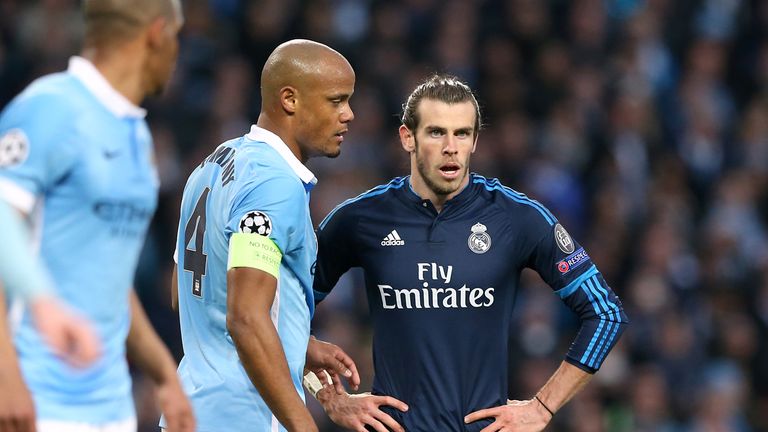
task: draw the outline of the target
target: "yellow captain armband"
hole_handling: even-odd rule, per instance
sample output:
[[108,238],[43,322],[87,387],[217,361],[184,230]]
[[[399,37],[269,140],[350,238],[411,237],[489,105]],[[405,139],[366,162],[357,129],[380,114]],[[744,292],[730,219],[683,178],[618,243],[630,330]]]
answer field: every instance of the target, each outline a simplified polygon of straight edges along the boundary
[[266,272],[277,278],[279,277],[279,269],[282,257],[282,253],[272,239],[255,233],[233,233],[230,239],[229,246],[229,252],[227,270],[238,267],[246,267],[258,269]]

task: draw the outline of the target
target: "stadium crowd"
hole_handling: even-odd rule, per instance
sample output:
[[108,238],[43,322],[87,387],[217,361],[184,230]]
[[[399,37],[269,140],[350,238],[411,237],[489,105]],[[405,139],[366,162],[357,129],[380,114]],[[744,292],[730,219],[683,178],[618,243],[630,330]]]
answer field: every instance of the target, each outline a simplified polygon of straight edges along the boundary
[[[453,73],[478,90],[485,121],[472,169],[497,178],[547,205],[587,250],[623,302],[632,324],[593,382],[556,416],[549,430],[590,431],[768,431],[768,1],[749,0],[183,0],[186,22],[182,32],[179,65],[167,93],[147,104],[162,184],[159,205],[140,264],[136,287],[157,330],[179,358],[181,348],[177,317],[170,307],[169,283],[183,181],[201,159],[223,140],[243,134],[259,112],[259,75],[266,56],[281,42],[297,36],[325,42],[345,55],[356,69],[355,116],[338,161],[315,159],[308,164],[319,180],[311,201],[315,225],[338,203],[407,170],[408,161],[397,140],[399,104],[419,80],[436,71]],[[82,32],[77,0],[0,0],[0,108],[36,76],[66,68],[67,58],[77,52]],[[574,317],[535,273],[525,273],[515,310],[511,399],[529,398],[559,364],[573,336]],[[318,337],[340,344],[356,360],[364,380],[361,388],[369,390],[372,368],[365,296],[359,274],[352,274],[319,306],[313,326]],[[158,415],[146,380],[137,375],[134,386],[141,431],[156,431]],[[336,431],[316,403],[310,403],[322,430]]]

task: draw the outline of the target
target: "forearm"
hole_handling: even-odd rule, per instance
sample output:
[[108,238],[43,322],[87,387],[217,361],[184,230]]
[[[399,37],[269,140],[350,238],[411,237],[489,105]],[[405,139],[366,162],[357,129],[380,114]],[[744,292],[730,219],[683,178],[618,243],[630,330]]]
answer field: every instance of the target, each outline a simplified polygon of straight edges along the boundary
[[44,295],[51,294],[51,284],[44,267],[33,253],[31,249],[28,229],[18,213],[4,201],[0,198],[0,236],[3,240],[0,246],[0,278],[8,292],[26,299],[32,299]]
[[154,330],[135,292],[131,290],[130,296],[131,318],[131,325],[126,344],[128,357],[138,368],[152,379],[158,385],[162,385],[170,379],[176,379],[176,364],[170,352]]
[[[0,382],[5,381],[8,375],[19,372],[18,362],[13,344],[13,339],[8,325],[6,301],[3,289],[0,289]],[[1,281],[0,288],[3,288]]]
[[545,407],[552,412],[556,412],[563,406],[589,382],[593,375],[567,362],[563,361],[560,366],[543,387],[537,392],[536,396]]
[[[9,383],[21,381],[21,371],[16,352],[13,343],[13,338],[8,323],[6,304],[6,299],[2,289],[0,289],[0,383]],[[0,288],[2,288],[2,283],[0,283]]]
[[293,430],[294,425],[304,424],[312,420],[310,415],[294,386],[279,336],[268,314],[252,314],[247,317],[243,317],[231,319],[228,326],[242,363],[251,381],[278,420],[289,430]]

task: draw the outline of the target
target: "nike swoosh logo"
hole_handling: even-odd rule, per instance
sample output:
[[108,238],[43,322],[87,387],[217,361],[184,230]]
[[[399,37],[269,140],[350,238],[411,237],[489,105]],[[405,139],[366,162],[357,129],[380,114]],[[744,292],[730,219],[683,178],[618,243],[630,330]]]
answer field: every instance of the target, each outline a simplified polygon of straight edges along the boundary
[[119,151],[112,151],[104,150],[103,153],[105,158],[110,159],[112,159],[117,157],[122,153]]

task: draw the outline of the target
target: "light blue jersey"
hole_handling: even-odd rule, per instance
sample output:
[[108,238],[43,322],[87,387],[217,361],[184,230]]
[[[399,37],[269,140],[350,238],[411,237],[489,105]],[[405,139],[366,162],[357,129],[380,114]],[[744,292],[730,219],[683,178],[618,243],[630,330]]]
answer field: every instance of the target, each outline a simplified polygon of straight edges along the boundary
[[102,343],[103,357],[86,369],[74,369],[52,354],[35,329],[28,314],[22,317],[14,335],[25,381],[33,395],[38,419],[86,422],[95,424],[125,420],[135,416],[125,350],[125,343],[130,321],[129,297],[140,251],[157,201],[158,179],[153,163],[152,141],[144,118],[145,111],[131,103],[116,91],[91,63],[83,58],[71,58],[68,71],[47,76],[34,82],[8,105],[0,116],[0,198],[22,211],[32,214],[39,237],[40,255],[49,271],[59,297],[93,322]]
[[309,192],[316,182],[314,176],[291,152],[278,136],[254,125],[248,135],[222,143],[191,175],[184,189],[177,242],[179,308],[184,355],[179,367],[180,378],[194,406],[199,431],[284,431],[251,382],[241,363],[226,325],[228,244],[232,233],[254,231],[270,237],[283,254],[271,317],[277,329],[297,393],[303,398],[302,379],[311,319],[314,310],[312,272],[316,257],[317,245],[309,212]]
[[28,228],[16,211],[2,199],[0,199],[0,237],[2,241],[0,245],[0,281],[7,292],[12,296],[18,296],[26,300],[31,300],[50,293],[52,285],[47,277],[47,271],[40,263],[38,258],[31,251],[30,239],[28,237]]

